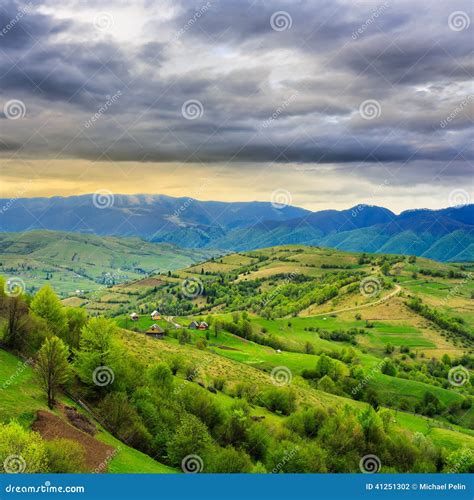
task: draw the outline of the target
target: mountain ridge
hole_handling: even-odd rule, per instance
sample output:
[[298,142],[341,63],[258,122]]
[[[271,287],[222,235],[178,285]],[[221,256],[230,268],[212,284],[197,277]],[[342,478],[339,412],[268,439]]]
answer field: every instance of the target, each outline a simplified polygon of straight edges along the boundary
[[398,215],[384,207],[362,204],[343,210],[330,209],[314,212],[294,206],[281,206],[262,201],[240,202],[203,201],[188,197],[175,198],[165,195],[116,195],[100,193],[67,197],[1,199],[0,232],[21,232],[38,229],[96,234],[100,236],[138,237],[153,242],[165,242],[188,248],[211,248],[229,251],[240,251],[291,243],[326,246],[352,251],[414,254],[449,261],[474,259],[474,205],[442,208],[438,210],[428,209],[405,210]]

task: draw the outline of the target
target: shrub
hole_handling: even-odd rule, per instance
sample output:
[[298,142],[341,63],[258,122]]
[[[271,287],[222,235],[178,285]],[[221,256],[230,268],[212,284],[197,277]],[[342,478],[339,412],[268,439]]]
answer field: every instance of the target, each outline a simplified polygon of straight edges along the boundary
[[46,451],[48,460],[48,471],[54,473],[79,473],[87,471],[85,461],[85,451],[83,446],[75,441],[61,438],[45,442]]
[[170,390],[173,385],[173,376],[171,370],[167,364],[163,363],[159,363],[152,366],[149,370],[149,377],[153,385],[165,390]]
[[252,463],[248,454],[241,450],[237,450],[231,446],[224,448],[214,448],[211,453],[207,454],[205,462],[205,471],[215,473],[247,473],[252,471]]
[[216,377],[213,382],[213,386],[216,390],[221,391],[223,391],[225,387],[226,381],[223,377]]
[[47,472],[47,456],[45,447],[43,441],[38,433],[25,430],[18,422],[14,421],[7,424],[0,424],[0,471],[11,472],[21,472],[34,473]]
[[290,389],[282,388],[270,388],[263,393],[261,398],[265,406],[271,411],[276,413],[280,413],[284,415],[289,415],[295,410],[296,406],[295,402],[296,398],[294,394]]

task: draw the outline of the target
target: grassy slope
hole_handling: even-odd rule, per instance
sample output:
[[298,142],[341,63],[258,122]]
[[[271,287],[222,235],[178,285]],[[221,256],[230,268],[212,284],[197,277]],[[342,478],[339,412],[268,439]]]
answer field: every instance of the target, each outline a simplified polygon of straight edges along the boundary
[[[14,418],[27,428],[32,424],[37,410],[43,410],[50,411],[45,404],[45,399],[35,377],[32,369],[10,353],[0,349],[0,422],[7,422]],[[168,473],[177,471],[154,460],[148,456],[122,443],[101,427],[95,437],[100,440],[115,447],[118,451],[109,464],[109,472],[116,473]],[[63,397],[63,402],[72,405],[72,401]],[[56,415],[62,416],[59,412],[52,410]]]
[[[5,275],[21,277],[30,291],[50,282],[59,294],[67,295],[78,289],[88,291],[100,289],[103,285],[99,282],[103,273],[110,273],[117,282],[128,281],[144,277],[142,272],[160,272],[185,267],[197,261],[206,259],[212,252],[181,249],[173,245],[148,243],[138,238],[123,238],[105,237],[76,233],[67,233],[52,231],[33,231],[25,233],[0,233],[0,261]],[[53,273],[52,281],[46,280],[46,273]]]
[[[270,368],[274,366],[287,366],[292,365],[297,371],[300,367],[297,363],[292,363],[292,355],[297,356],[299,363],[306,358],[305,364],[312,367],[317,356],[289,353],[276,354],[272,349],[251,343],[247,343],[248,352],[241,351],[242,358],[234,351],[212,347],[207,350],[201,350],[189,345],[183,346],[173,339],[155,340],[140,334],[122,330],[121,338],[129,350],[145,362],[151,364],[157,361],[165,361],[177,355],[199,367],[199,380],[208,385],[215,376],[225,376],[228,385],[232,386],[242,381],[250,381],[260,389],[273,386],[272,381],[269,374],[260,368]],[[398,411],[393,412],[396,424],[411,431],[429,433],[434,442],[453,450],[463,446],[469,446],[474,448],[474,432],[457,426],[451,426],[452,430],[443,427],[441,423],[431,419]],[[356,408],[366,407],[364,403],[316,390],[312,388],[298,376],[294,376],[292,386],[301,404],[320,405],[329,408],[346,404]],[[249,353],[251,358],[245,359]],[[259,406],[258,411],[264,411]],[[244,342],[237,338],[237,342]],[[255,356],[258,351],[259,357]],[[458,396],[453,392],[454,397]]]

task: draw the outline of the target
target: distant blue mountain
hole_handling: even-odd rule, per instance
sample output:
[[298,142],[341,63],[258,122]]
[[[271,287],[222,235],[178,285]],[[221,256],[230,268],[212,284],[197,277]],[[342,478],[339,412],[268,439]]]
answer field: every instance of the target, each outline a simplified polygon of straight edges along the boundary
[[444,261],[474,261],[474,205],[436,210],[409,210],[397,215],[383,207],[359,205],[347,210],[327,210],[315,212],[292,206],[277,208],[268,202],[229,202],[201,201],[190,198],[177,198],[161,195],[120,195],[99,197],[92,195],[83,196],[0,200],[0,232],[14,232],[43,229],[121,236],[138,236],[149,241],[173,243],[183,247],[198,248],[215,248],[234,251],[252,249],[283,244],[296,243],[333,247],[344,250],[357,251],[412,254]]

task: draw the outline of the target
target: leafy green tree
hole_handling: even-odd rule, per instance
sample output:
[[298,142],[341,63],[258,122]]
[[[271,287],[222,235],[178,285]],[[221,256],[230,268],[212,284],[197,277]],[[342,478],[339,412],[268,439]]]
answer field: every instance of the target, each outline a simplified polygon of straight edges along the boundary
[[12,297],[7,297],[5,303],[5,314],[7,320],[5,324],[4,337],[3,341],[9,348],[20,351],[23,351],[28,341],[27,337],[28,307],[23,297],[19,296]]
[[74,362],[74,366],[81,381],[91,386],[95,385],[93,378],[94,370],[99,367],[104,366],[110,367],[112,363],[113,340],[117,330],[116,325],[110,320],[103,318],[91,318],[88,322],[82,329],[80,343],[80,350],[76,351],[76,357]]
[[65,312],[67,321],[67,332],[66,330],[65,340],[69,346],[73,349],[78,349],[80,344],[81,332],[87,321],[87,313],[84,309],[78,308],[65,308]]
[[31,302],[30,306],[32,311],[47,322],[48,327],[53,334],[61,338],[65,338],[67,327],[67,318],[62,305],[54,291],[50,286],[43,286],[36,294]]
[[193,415],[186,414],[182,416],[174,434],[167,445],[167,450],[169,458],[174,465],[180,465],[184,457],[195,454],[199,455],[202,459],[210,449],[212,444],[212,440],[206,427],[199,418]]
[[49,408],[53,408],[55,403],[55,398],[59,387],[68,381],[70,374],[70,369],[68,361],[68,349],[64,343],[60,338],[53,336],[45,341],[39,352],[36,367],[40,382],[47,395],[47,403]]

